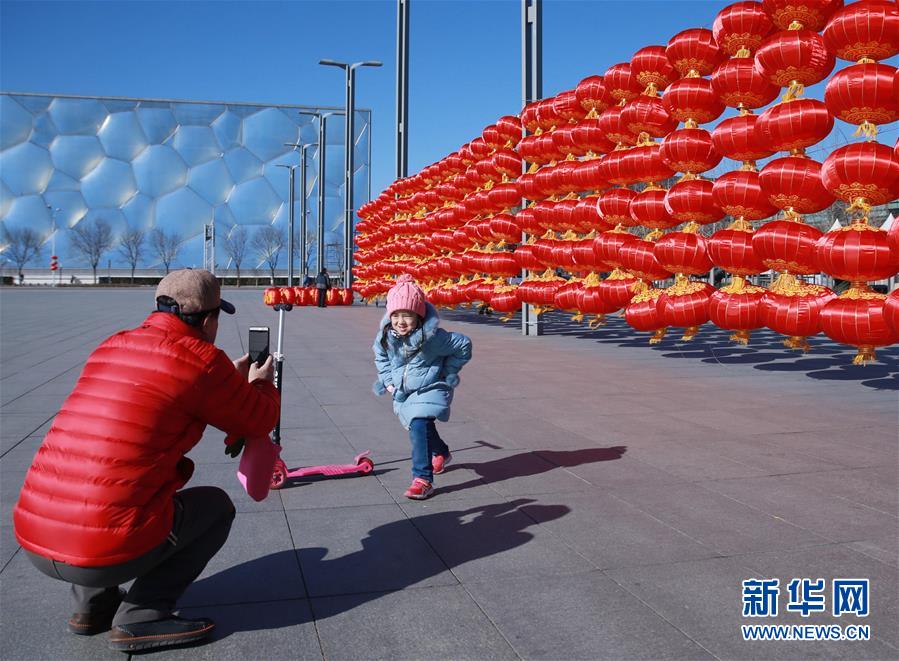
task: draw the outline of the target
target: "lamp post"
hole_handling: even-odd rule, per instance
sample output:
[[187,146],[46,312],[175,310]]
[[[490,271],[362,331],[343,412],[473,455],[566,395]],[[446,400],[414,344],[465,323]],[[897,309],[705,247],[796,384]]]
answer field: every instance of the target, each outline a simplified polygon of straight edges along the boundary
[[294,209],[295,187],[294,176],[297,165],[283,164],[278,164],[278,167],[286,168],[288,171],[288,202],[289,206],[288,221],[288,267],[287,286],[292,288],[293,284],[294,268],[293,262],[294,252]]
[[362,66],[375,67],[382,67],[382,61],[364,61],[352,63],[345,63],[323,58],[318,64],[329,66],[334,66],[344,70],[346,79],[345,122],[345,170],[344,174],[345,182],[345,210],[344,241],[345,263],[344,284],[346,288],[350,288],[352,284],[352,269],[354,257],[354,225],[353,174],[354,166],[353,162],[354,142],[355,69]]
[[319,273],[324,266],[324,255],[325,251],[324,236],[325,189],[326,137],[327,120],[329,117],[338,113],[332,112],[319,114],[319,138],[318,142],[319,162],[318,191],[317,237],[317,266]]

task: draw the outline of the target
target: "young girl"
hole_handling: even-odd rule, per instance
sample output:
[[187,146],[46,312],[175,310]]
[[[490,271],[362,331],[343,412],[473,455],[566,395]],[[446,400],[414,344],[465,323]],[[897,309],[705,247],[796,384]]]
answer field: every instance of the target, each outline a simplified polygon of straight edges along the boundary
[[451,460],[449,449],[437,433],[435,420],[448,421],[454,388],[459,384],[458,371],[471,359],[471,341],[467,336],[439,329],[439,319],[436,309],[426,301],[425,294],[410,275],[402,275],[387,295],[386,312],[373,346],[378,377],[373,387],[377,395],[392,393],[394,410],[403,425],[409,432],[412,449],[412,483],[404,495],[412,499],[424,499],[432,494],[433,474],[440,474]]

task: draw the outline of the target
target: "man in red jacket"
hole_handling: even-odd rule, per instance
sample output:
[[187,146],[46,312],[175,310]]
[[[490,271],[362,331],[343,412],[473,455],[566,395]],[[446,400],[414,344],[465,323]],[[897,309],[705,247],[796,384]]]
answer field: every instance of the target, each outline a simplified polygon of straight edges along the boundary
[[[210,423],[235,438],[267,435],[278,421],[280,402],[270,356],[262,366],[250,365],[247,356],[233,362],[215,345],[220,310],[233,315],[235,306],[221,299],[219,283],[207,270],[179,270],[164,277],[156,291],[157,309],[136,329],[119,332],[106,340],[90,355],[75,388],[64,403],[30,467],[14,512],[15,536],[39,571],[71,584],[76,606],[67,626],[72,633],[90,635],[109,630],[109,647],[129,651],[196,642],[208,636],[215,624],[209,619],[187,619],[173,615],[177,600],[226,541],[236,511],[226,492],[214,487],[183,488],[193,473],[194,463],[185,456],[198,442]],[[118,587],[133,579],[133,586],[126,592]]]

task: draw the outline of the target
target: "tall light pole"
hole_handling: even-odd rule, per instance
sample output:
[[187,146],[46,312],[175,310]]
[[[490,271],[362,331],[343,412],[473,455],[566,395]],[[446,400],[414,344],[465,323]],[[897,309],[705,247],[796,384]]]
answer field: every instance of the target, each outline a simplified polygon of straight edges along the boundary
[[366,61],[351,63],[344,63],[322,58],[319,64],[341,68],[345,70],[346,84],[345,117],[345,158],[344,167],[345,189],[344,262],[345,266],[344,281],[344,286],[349,289],[352,284],[352,269],[354,258],[354,226],[353,174],[354,139],[355,69],[362,66],[375,67],[382,67],[382,61]]
[[[283,164],[278,164],[278,167],[282,167],[288,169],[288,201],[289,205],[288,224],[288,273],[287,286],[292,287],[294,283],[294,215],[295,183],[294,176],[297,165]],[[289,144],[285,146],[293,146]]]
[[397,21],[396,108],[396,179],[408,177],[408,164],[409,112],[408,106],[409,86],[409,6],[410,0],[397,0]]
[[[302,190],[300,205],[300,267],[304,282],[308,273],[306,245],[307,221],[307,216],[308,212],[306,195],[307,185],[307,166],[306,153],[307,149],[315,145],[315,143],[308,144],[298,144],[288,145],[300,150],[301,155],[300,162],[300,174]],[[309,115],[321,119],[321,113],[314,111],[299,111],[299,115]],[[321,127],[318,128],[320,133]]]
[[324,219],[325,205],[325,192],[326,132],[326,120],[331,116],[338,113],[332,112],[319,114],[318,151],[319,155],[318,198],[317,237],[317,268],[319,273],[324,266],[324,255],[325,251],[324,236],[324,231],[325,223]]

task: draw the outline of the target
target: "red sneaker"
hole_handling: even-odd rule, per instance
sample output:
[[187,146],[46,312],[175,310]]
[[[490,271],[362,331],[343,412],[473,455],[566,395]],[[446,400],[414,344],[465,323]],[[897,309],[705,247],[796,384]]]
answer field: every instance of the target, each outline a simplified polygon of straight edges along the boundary
[[433,491],[433,487],[431,483],[421,478],[416,477],[413,480],[409,488],[405,491],[404,496],[411,499],[422,500],[428,498]]
[[452,460],[452,455],[448,452],[446,456],[440,455],[435,455],[432,459],[432,467],[434,475],[444,473],[445,468]]

